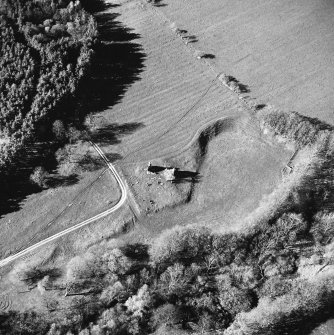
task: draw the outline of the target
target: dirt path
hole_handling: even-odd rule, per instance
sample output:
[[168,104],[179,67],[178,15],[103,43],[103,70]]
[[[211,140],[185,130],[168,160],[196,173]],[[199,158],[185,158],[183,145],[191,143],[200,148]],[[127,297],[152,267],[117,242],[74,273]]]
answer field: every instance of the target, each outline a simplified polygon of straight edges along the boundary
[[121,191],[121,197],[117,203],[111,208],[101,213],[79,223],[47,238],[23,250],[0,261],[0,267],[2,267],[17,259],[21,258],[23,256],[28,254],[36,249],[53,241],[74,231],[79,229],[112,213],[119,209],[125,202],[127,198],[127,189],[120,176],[115,168],[107,158],[101,149],[96,143],[90,142],[91,144],[101,157],[104,161],[116,180]]

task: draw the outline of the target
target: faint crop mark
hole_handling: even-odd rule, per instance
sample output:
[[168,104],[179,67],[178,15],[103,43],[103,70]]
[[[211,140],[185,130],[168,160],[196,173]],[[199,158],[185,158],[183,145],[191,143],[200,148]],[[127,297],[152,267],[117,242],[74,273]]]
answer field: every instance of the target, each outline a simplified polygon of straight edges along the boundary
[[10,308],[11,304],[11,301],[8,294],[4,294],[0,296],[0,311],[6,311]]

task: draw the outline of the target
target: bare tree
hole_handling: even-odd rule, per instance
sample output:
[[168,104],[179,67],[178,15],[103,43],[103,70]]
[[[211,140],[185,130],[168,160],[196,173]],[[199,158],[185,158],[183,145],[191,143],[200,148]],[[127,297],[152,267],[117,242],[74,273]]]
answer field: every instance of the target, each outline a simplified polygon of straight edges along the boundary
[[66,134],[65,127],[62,121],[60,120],[55,120],[52,126],[52,130],[57,140],[62,141],[66,138]]

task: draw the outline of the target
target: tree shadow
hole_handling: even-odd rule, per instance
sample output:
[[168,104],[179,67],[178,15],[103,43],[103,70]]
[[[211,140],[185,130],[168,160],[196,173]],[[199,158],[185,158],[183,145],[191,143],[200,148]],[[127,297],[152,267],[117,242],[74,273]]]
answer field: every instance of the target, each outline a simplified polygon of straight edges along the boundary
[[243,84],[238,80],[234,77],[229,75],[228,78],[228,82],[233,83],[235,83],[238,88],[239,92],[242,93],[250,93],[250,90],[248,85]]
[[108,3],[102,0],[80,0],[80,2],[83,7],[87,12],[92,13],[96,13],[104,11],[108,9],[117,7],[120,5]]
[[256,110],[260,110],[264,109],[267,105],[265,104],[257,104],[255,107]]
[[[99,41],[95,47],[92,65],[90,72],[80,86],[78,93],[78,104],[76,105],[74,118],[82,124],[87,114],[95,113],[103,111],[120,102],[128,88],[136,81],[140,79],[140,74],[144,68],[144,61],[146,56],[142,51],[141,45],[132,41],[141,37],[139,34],[134,33],[132,29],[123,26],[122,23],[116,20],[119,14],[106,12],[99,12],[94,15],[98,25]],[[108,8],[113,7],[117,7],[117,5],[109,5]]]
[[[91,172],[105,167],[106,165],[104,161],[99,157],[94,157],[88,154],[86,154],[77,162],[80,167],[82,171],[86,171]],[[105,154],[105,155],[110,162],[114,162],[122,158],[122,156],[116,153],[111,153],[113,154]]]
[[[84,122],[87,115],[103,111],[120,102],[128,88],[136,81],[140,79],[140,74],[144,68],[144,61],[146,56],[142,51],[141,45],[132,41],[140,37],[133,30],[123,26],[121,22],[115,21],[119,14],[105,11],[119,6],[114,4],[107,4],[102,1],[82,0],[83,7],[95,16],[98,26],[99,40],[95,46],[91,69],[79,86],[75,99],[68,98],[63,100],[58,106],[54,112],[56,118],[63,120],[65,124],[74,125],[77,129],[85,130]],[[56,152],[64,143],[55,143],[48,130],[40,143],[32,143],[25,148],[20,156],[13,164],[14,168],[7,174],[1,174],[0,183],[0,218],[6,214],[19,210],[22,205],[22,201],[30,195],[42,191],[39,187],[30,182],[29,177],[36,166],[43,166],[51,173],[56,170],[58,163],[55,157]],[[134,123],[122,125],[111,124],[91,135],[97,142],[106,143],[120,143],[120,137],[131,133],[144,125]],[[54,176],[50,181],[50,187],[55,187],[63,185],[72,185],[79,180],[74,176],[66,177]],[[95,170],[99,162],[90,162],[85,168]],[[112,154],[111,160],[121,159],[120,155]],[[44,124],[45,129],[51,129],[51,124]]]
[[156,7],[164,7],[168,5],[164,3],[163,4],[163,0],[151,0],[147,2],[149,2],[149,3]]
[[188,31],[184,29],[181,29],[177,28],[176,31],[177,34],[182,35],[188,33]]
[[[40,187],[30,181],[30,176],[33,172],[35,167],[43,164],[47,169],[51,169],[56,163],[54,153],[57,148],[53,143],[50,143],[48,147],[44,148],[42,143],[32,143],[27,146],[22,154],[17,156],[13,164],[13,168],[8,172],[1,173],[0,184],[0,219],[5,214],[19,210],[21,207],[21,203],[27,196],[41,191]],[[43,155],[39,154],[43,149]]]
[[68,176],[56,175],[51,175],[47,177],[46,183],[46,187],[49,188],[54,188],[59,187],[70,186],[76,184],[79,180],[78,175],[76,174],[72,174]]
[[208,53],[206,53],[202,55],[202,58],[209,59],[215,59],[216,58],[215,55]]
[[140,243],[135,243],[133,244],[128,244],[121,248],[122,252],[123,250],[124,255],[134,260],[141,261],[150,259],[149,258],[148,249],[148,245]]
[[127,135],[131,134],[135,131],[144,127],[144,123],[131,122],[133,123],[128,123],[122,124],[114,123],[106,125],[90,133],[90,139],[95,142],[104,145],[117,144],[121,142],[121,137]]
[[[165,170],[166,170],[167,167],[166,166],[150,165],[147,170],[148,172],[152,173],[157,174]],[[172,167],[168,167],[169,169]]]
[[61,277],[62,273],[61,269],[57,268],[41,268],[35,267],[26,271],[20,275],[20,280],[21,280],[27,284],[28,286],[32,286],[37,285],[37,282],[41,280],[46,276],[49,276],[50,280],[54,280],[60,277]]
[[194,43],[198,42],[198,38],[194,35],[189,35],[181,37],[185,40],[186,40],[187,43]]

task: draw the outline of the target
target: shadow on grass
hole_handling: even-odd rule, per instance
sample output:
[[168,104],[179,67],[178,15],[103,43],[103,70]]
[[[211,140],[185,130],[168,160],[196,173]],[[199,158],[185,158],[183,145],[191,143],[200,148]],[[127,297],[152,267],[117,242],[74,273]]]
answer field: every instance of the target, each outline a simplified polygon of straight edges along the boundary
[[[106,165],[104,161],[99,157],[92,157],[91,155],[87,154],[86,154],[77,162],[79,165],[82,171],[90,171],[90,172],[106,167]],[[105,155],[110,162],[114,162],[122,158],[122,156],[116,153],[111,153],[113,154],[105,154]]]
[[[95,52],[91,69],[85,81],[81,84],[78,95],[78,103],[75,107],[75,117],[81,125],[87,114],[96,113],[108,109],[121,101],[127,89],[136,81],[140,79],[140,74],[144,68],[144,62],[146,55],[143,53],[141,45],[132,41],[141,37],[131,29],[123,26],[122,23],[116,20],[119,14],[115,13],[111,13],[103,11],[95,14],[99,33],[99,41],[95,47]],[[108,8],[113,7],[117,7],[117,5],[109,5]]]
[[264,109],[267,105],[265,104],[257,104],[255,107],[256,110],[260,110]]
[[37,282],[41,280],[46,276],[50,276],[48,277],[52,280],[58,279],[57,278],[61,277],[62,273],[61,269],[55,268],[36,268],[38,267],[27,270],[27,271],[21,275],[20,279],[24,282],[29,286],[37,285]]
[[79,179],[77,175],[76,174],[72,174],[68,176],[55,175],[51,175],[47,178],[46,183],[47,188],[54,188],[62,186],[69,186],[73,185],[77,183]]
[[134,260],[140,261],[149,260],[148,245],[140,243],[135,243],[133,244],[128,244],[121,248],[122,252],[123,250],[124,255]]
[[[95,52],[90,71],[79,87],[76,99],[65,99],[62,104],[57,107],[55,114],[67,124],[73,124],[79,129],[84,130],[84,121],[87,115],[103,111],[120,102],[129,86],[140,79],[140,74],[144,67],[145,55],[140,44],[132,42],[140,36],[116,20],[119,14],[106,11],[115,9],[119,5],[107,4],[102,1],[81,0],[85,9],[94,14],[98,24],[99,40],[95,47]],[[42,166],[52,174],[56,170],[58,162],[55,157],[55,152],[65,143],[54,143],[46,135],[42,143],[33,143],[24,150],[11,171],[5,174],[1,174],[0,183],[0,218],[5,214],[19,210],[24,199],[31,194],[39,192],[41,189],[30,182],[29,177],[36,166]],[[119,143],[122,137],[144,126],[143,124],[132,123],[123,125],[113,124],[105,127],[92,134],[92,138],[98,142],[112,144]],[[78,180],[77,176],[63,177],[55,176],[49,180],[49,187],[66,186],[75,184]],[[92,161],[85,168],[95,170],[100,163]],[[112,154],[111,160],[120,159],[120,155]]]
[[91,140],[100,144],[103,145],[117,144],[121,142],[121,137],[131,134],[135,131],[144,127],[144,124],[142,123],[133,122],[133,123],[118,124],[118,123],[109,124],[100,128],[99,128],[90,134]]
[[229,82],[234,82],[237,86],[241,94],[242,93],[250,93],[250,90],[248,85],[243,84],[238,80],[236,78],[232,76],[228,76]]
[[183,38],[188,42],[186,43],[194,43],[198,42],[198,38],[194,35],[188,35]]
[[158,7],[164,7],[168,5],[164,3],[163,4],[163,0],[151,0],[147,2],[151,3],[153,6]]
[[180,170],[176,170],[174,176],[175,174],[175,180],[172,182],[178,184],[187,182],[196,183],[200,182],[201,177],[198,172],[186,171]]
[[202,58],[209,59],[215,59],[216,58],[215,55],[208,53],[207,53],[203,55]]

